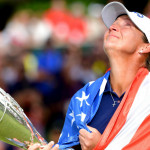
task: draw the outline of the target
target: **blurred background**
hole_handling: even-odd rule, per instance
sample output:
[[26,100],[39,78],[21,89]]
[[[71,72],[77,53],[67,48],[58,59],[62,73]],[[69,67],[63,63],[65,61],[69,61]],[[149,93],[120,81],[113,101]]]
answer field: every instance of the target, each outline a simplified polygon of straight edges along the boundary
[[[101,77],[109,67],[108,60],[103,50],[103,35],[106,29],[101,19],[101,11],[105,4],[106,4],[112,0],[0,0],[0,87],[8,93],[17,101],[40,134],[48,141],[53,140],[57,142],[61,131],[70,99],[75,93],[87,83]],[[119,0],[131,11],[137,11],[145,14],[146,16],[150,17],[150,2],[147,0],[137,1]],[[20,150],[20,149],[1,142],[0,143],[0,150]]]

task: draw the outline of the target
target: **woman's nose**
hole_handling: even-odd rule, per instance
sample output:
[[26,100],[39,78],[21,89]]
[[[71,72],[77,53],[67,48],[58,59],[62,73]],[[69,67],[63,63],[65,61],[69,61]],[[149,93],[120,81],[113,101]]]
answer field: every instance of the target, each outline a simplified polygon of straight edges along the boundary
[[114,24],[112,24],[109,29],[110,30],[119,31],[119,29],[118,25]]

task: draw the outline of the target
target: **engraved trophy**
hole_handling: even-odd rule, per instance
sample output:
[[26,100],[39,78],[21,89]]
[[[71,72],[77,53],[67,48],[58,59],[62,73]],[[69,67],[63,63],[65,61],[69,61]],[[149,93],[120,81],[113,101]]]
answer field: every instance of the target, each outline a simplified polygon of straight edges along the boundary
[[41,143],[41,145],[43,145],[47,144],[46,140],[42,137],[34,127],[31,122],[25,114],[23,110],[15,100],[7,93],[2,89],[0,87],[0,140],[11,145],[13,145],[17,147],[19,147],[26,150],[27,149],[29,144],[39,142],[37,143]]

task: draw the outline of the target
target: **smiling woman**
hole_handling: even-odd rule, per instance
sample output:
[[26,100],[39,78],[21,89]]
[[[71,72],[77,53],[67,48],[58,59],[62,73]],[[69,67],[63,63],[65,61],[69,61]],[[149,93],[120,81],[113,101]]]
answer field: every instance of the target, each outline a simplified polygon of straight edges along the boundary
[[[143,33],[137,28],[127,15],[121,15],[121,16],[117,18],[115,22],[110,26],[108,31],[105,33],[104,40],[104,44],[105,50],[108,56],[114,56],[113,59],[118,60],[115,58],[121,55],[124,58],[130,56],[128,55],[134,54],[137,46],[136,41],[139,45],[139,43],[143,42],[142,36],[143,38]],[[127,44],[131,41],[133,41],[133,44]],[[115,52],[112,46],[114,46],[116,50]],[[107,50],[108,49],[110,50]],[[110,62],[111,64],[111,61]]]
[[[104,48],[106,51],[110,64],[110,69],[101,77],[94,81],[88,83],[74,94],[71,99],[66,116],[63,128],[58,142],[60,150],[78,145],[81,145],[82,150],[113,150],[117,149],[122,150],[136,149],[149,150],[150,148],[150,127],[150,103],[149,99],[150,95],[150,74],[146,66],[145,62],[149,55],[150,51],[150,19],[140,13],[128,11],[122,3],[116,2],[111,2],[104,7],[101,13],[103,21],[107,28],[108,28],[104,36]],[[145,34],[148,42],[142,38]],[[114,102],[120,101],[114,105]],[[28,150],[35,150],[35,146],[34,148]]]

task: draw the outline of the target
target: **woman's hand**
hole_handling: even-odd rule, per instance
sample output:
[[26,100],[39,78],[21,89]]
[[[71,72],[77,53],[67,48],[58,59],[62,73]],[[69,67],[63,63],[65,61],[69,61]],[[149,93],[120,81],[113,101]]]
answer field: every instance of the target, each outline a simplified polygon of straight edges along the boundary
[[[57,144],[53,147],[54,143],[53,141],[50,142],[47,144],[48,145],[42,146],[39,143],[33,144],[33,145],[29,146],[28,150],[58,150],[59,149],[59,145]],[[53,147],[53,148],[52,147]]]
[[88,127],[91,131],[91,133],[84,129],[82,129],[78,132],[80,133],[79,135],[79,139],[82,150],[90,150],[94,149],[94,148],[97,144],[101,137],[101,133],[96,129],[92,127],[88,126]]

